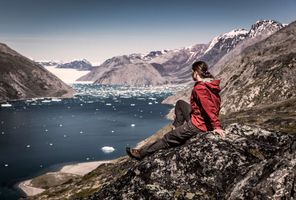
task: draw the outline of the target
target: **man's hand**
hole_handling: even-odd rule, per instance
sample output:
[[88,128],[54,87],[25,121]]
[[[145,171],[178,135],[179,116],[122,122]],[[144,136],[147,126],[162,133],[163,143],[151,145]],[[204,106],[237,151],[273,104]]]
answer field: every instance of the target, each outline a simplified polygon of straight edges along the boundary
[[215,128],[214,133],[219,135],[220,137],[225,138],[225,131],[222,129],[216,129]]

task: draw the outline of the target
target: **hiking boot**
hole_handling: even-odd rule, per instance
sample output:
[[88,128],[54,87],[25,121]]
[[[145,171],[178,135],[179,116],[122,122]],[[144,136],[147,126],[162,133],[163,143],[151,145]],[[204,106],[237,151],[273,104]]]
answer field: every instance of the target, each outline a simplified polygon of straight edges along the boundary
[[140,154],[140,150],[138,149],[131,149],[130,147],[126,147],[126,152],[128,155],[130,157],[137,160],[141,160],[142,158]]

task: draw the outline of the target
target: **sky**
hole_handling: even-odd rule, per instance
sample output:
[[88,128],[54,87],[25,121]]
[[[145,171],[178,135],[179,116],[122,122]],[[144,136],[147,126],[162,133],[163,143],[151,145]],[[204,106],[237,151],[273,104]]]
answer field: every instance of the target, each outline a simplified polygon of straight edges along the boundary
[[0,42],[6,44],[23,55],[35,60],[56,60],[66,62],[77,59],[87,59],[95,65],[102,63],[107,59],[115,56],[133,53],[146,53],[153,50],[176,49],[201,43],[208,43],[214,37],[237,28],[244,28],[248,30],[257,20],[272,19],[282,23],[288,24],[296,20],[296,0],[191,0],[105,0],[0,0]]

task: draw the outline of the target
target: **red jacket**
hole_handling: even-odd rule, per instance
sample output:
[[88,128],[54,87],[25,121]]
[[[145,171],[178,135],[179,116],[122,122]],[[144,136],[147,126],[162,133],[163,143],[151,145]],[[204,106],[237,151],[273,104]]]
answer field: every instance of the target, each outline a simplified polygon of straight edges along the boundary
[[191,96],[190,100],[192,109],[191,116],[191,120],[194,125],[199,129],[204,132],[209,131],[216,129],[222,129],[220,121],[218,118],[220,109],[221,99],[219,93],[221,90],[219,86],[221,80],[214,80],[210,82],[205,82],[199,81],[195,83]]

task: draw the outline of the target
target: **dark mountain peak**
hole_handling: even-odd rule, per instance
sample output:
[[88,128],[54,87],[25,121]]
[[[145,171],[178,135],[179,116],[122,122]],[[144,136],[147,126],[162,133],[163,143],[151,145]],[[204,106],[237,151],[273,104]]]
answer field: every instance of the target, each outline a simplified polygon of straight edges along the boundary
[[58,64],[57,67],[58,68],[71,68],[81,70],[91,70],[93,67],[91,63],[87,60],[85,59],[81,59],[83,60],[75,60],[71,62],[62,64]]
[[169,50],[165,50],[167,49],[163,50],[150,51],[148,54],[144,55],[143,59],[147,61],[148,61],[154,58],[165,54],[168,53]]

